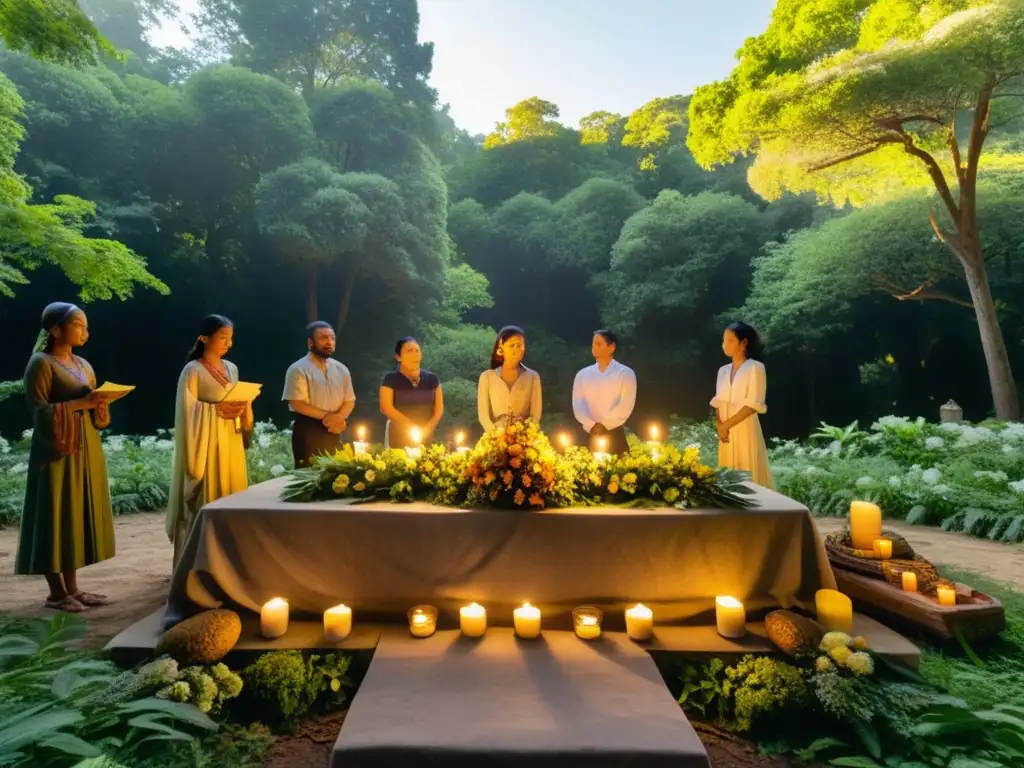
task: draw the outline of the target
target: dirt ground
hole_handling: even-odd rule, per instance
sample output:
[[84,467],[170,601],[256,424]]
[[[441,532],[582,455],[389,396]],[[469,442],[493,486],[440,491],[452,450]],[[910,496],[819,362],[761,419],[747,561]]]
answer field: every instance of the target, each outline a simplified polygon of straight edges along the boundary
[[[165,536],[163,514],[149,513],[116,518],[117,557],[86,569],[79,575],[82,588],[107,595],[115,601],[113,605],[91,609],[82,615],[88,620],[87,644],[99,648],[122,629],[157,609],[163,602],[169,585],[172,547]],[[919,553],[936,564],[976,573],[1024,592],[1024,545],[1009,545],[933,529],[887,522],[887,526],[906,536]],[[293,735],[275,741],[264,768],[322,768],[328,764],[331,748],[344,718],[344,712],[313,721]],[[43,578],[12,576],[17,539],[17,529],[0,529],[0,613],[36,618],[53,614],[43,606],[47,591]],[[702,727],[699,731],[715,768],[780,768],[791,764],[787,761],[760,756],[749,742]],[[841,519],[821,519],[816,522],[822,535],[842,527]]]

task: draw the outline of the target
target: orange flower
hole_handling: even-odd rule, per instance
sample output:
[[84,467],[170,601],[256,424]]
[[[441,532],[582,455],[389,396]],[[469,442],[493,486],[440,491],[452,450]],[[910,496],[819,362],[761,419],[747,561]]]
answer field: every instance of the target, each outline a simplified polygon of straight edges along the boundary
[[516,469],[520,468],[522,463],[520,458],[514,456],[509,462],[510,466]]
[[518,456],[523,453],[523,449],[521,445],[517,444],[512,444],[514,445],[510,445],[508,450],[510,454],[514,456]]
[[506,485],[511,485],[513,478],[513,474],[510,470],[506,470],[503,475],[503,480]]
[[490,485],[495,479],[495,475],[492,471],[487,471],[484,477],[484,483]]
[[522,505],[526,499],[526,496],[522,489],[518,489],[514,496],[514,501],[516,505]]
[[540,494],[536,492],[530,495],[529,502],[532,506],[540,507],[544,507],[544,502]]
[[528,474],[524,474],[521,479],[522,485],[527,488],[531,487],[532,483],[532,477]]

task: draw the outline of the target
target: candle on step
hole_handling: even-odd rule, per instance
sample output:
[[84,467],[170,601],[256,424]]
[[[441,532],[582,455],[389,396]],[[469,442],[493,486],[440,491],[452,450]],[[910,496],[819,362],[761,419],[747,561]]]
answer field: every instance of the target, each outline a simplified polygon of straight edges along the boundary
[[481,637],[485,634],[487,626],[487,617],[485,608],[475,603],[460,608],[460,626],[462,634],[468,637]]
[[634,641],[645,641],[650,639],[653,634],[653,613],[650,608],[642,604],[638,604],[625,610],[625,617],[627,636]]
[[870,502],[854,500],[851,505],[849,517],[852,549],[872,551],[874,540],[881,537],[882,527],[882,513],[878,506]]
[[465,453],[469,451],[469,447],[464,445],[465,437],[465,432],[460,430],[456,434],[455,438],[456,452],[459,453]]
[[366,442],[367,430],[365,426],[361,425],[356,429],[356,439],[353,443],[353,450],[355,454],[367,453],[369,446],[368,442]]
[[576,633],[579,638],[587,640],[595,639],[601,636],[601,621],[603,617],[603,612],[598,608],[591,606],[582,606],[574,609],[573,614],[574,628]]
[[893,546],[891,539],[880,538],[875,540],[873,543],[873,548],[875,556],[880,559],[891,559]]
[[882,511],[876,503],[854,501],[850,505],[850,540],[854,549],[865,549],[869,551],[874,544],[874,540],[882,538]]
[[918,592],[918,585],[917,574],[912,571],[903,571],[901,575],[902,587],[904,591],[913,592]]
[[815,592],[815,603],[818,623],[822,625],[827,631],[836,631],[850,634],[852,630],[852,620],[853,614],[851,598],[836,590],[822,589]]
[[541,613],[539,609],[527,603],[524,604],[518,608],[514,609],[514,622],[515,634],[522,639],[536,639],[541,633]]
[[418,459],[422,454],[422,434],[420,429],[414,426],[410,431],[410,437],[414,445],[405,448],[409,458]]
[[593,455],[597,463],[606,463],[610,458],[610,454],[607,453],[608,441],[606,437],[599,437],[596,443],[597,452],[596,450]]
[[743,637],[746,633],[746,620],[745,609],[741,601],[732,596],[717,596],[716,601],[716,623],[718,633],[724,637],[733,639]]
[[433,606],[416,606],[408,614],[410,633],[415,637],[424,638],[432,636],[436,629],[436,625],[437,613]]
[[343,640],[351,633],[352,625],[352,612],[350,608],[343,604],[328,608],[324,613],[324,627],[325,637],[328,641],[335,642]]
[[649,429],[649,437],[648,444],[657,446],[660,442],[660,429],[658,424],[652,424]]
[[289,604],[284,598],[274,598],[262,605],[260,620],[261,633],[265,638],[274,639],[279,638],[287,632],[289,620]]
[[936,587],[936,591],[939,604],[943,606],[956,606],[956,592],[954,587],[940,584]]

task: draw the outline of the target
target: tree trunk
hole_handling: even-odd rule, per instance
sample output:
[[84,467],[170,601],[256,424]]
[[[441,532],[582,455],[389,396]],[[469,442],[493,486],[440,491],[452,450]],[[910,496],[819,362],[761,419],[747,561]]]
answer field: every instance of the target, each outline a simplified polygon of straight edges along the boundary
[[337,322],[335,329],[336,334],[340,334],[347,320],[347,317],[350,310],[357,274],[357,269],[353,268],[346,274],[344,289],[339,308]]
[[318,284],[317,280],[318,272],[317,266],[315,263],[311,266],[307,280],[307,293],[306,300],[307,322],[311,323],[318,320]]
[[1021,416],[1020,403],[1002,331],[998,319],[984,263],[979,248],[973,253],[959,254],[974,307],[987,368],[997,419],[1009,421],[1019,421]]

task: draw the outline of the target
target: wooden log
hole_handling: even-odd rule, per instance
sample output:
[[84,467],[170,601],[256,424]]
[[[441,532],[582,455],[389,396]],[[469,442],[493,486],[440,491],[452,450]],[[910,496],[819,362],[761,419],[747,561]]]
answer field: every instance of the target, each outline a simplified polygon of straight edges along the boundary
[[945,642],[955,640],[958,631],[969,641],[978,641],[993,637],[1005,629],[1005,611],[998,599],[961,584],[956,584],[957,602],[956,606],[941,606],[934,597],[915,592],[907,592],[881,579],[873,578],[838,567],[833,567],[837,588],[853,600],[856,610],[873,617],[894,628],[913,630]]

